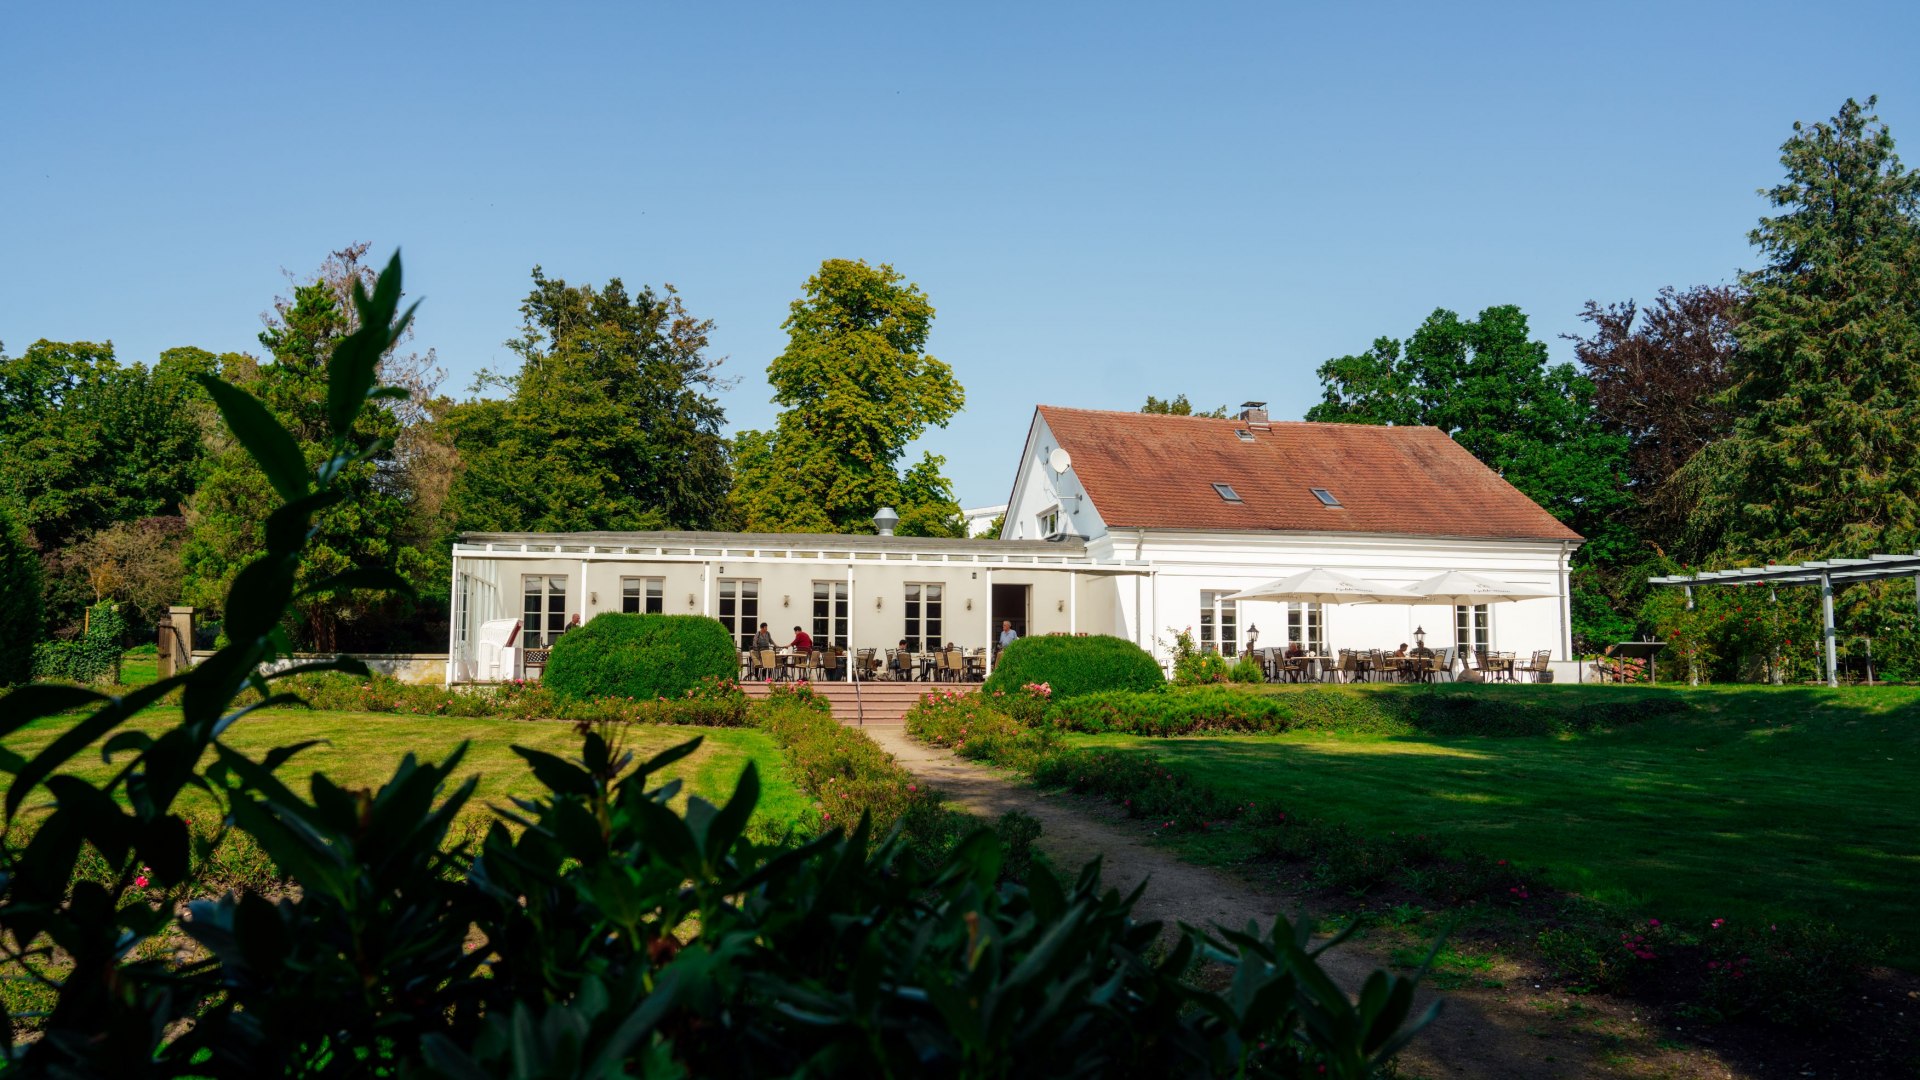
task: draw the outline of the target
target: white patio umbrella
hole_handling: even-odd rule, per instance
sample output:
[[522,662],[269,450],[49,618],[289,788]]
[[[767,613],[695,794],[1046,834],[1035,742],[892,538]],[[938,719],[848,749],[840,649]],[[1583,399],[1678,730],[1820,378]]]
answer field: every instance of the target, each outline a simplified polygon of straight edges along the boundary
[[1253,587],[1225,598],[1234,601],[1262,601],[1332,605],[1374,603],[1414,603],[1420,598],[1403,588],[1363,580],[1322,568],[1314,568]]
[[1489,603],[1515,601],[1558,596],[1557,591],[1547,587],[1504,582],[1461,571],[1448,571],[1423,580],[1407,587],[1405,591],[1414,595],[1413,603],[1455,606],[1471,606]]
[[1322,568],[1315,568],[1265,583],[1224,598],[1233,601],[1263,601],[1330,604],[1391,602],[1412,603],[1421,599],[1418,595],[1401,587],[1374,583]]

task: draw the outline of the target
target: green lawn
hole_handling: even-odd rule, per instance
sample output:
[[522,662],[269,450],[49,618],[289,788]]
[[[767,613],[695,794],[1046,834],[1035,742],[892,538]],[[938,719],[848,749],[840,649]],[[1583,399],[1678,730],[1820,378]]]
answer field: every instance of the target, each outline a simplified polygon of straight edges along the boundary
[[[1126,736],[1074,736],[1075,743],[1150,751],[1183,766],[1205,782],[1237,797],[1277,800],[1296,813],[1379,830],[1421,830],[1490,856],[1545,870],[1552,884],[1664,918],[1763,918],[1797,913],[1831,920],[1895,942],[1893,963],[1920,969],[1920,792],[1914,785],[1920,749],[1920,691],[1911,688],[1841,689],[1715,688],[1689,692],[1693,713],[1650,721],[1615,732],[1565,737],[1449,738],[1291,733],[1285,735],[1154,739]],[[1634,688],[1539,688],[1524,694],[1639,694]],[[1199,857],[1229,855],[1205,835],[1179,839]]]
[[[473,806],[504,805],[510,796],[532,796],[539,791],[523,761],[509,749],[514,743],[572,758],[578,751],[581,739],[568,724],[288,709],[252,713],[228,732],[227,744],[258,757],[272,747],[313,739],[328,740],[297,757],[279,772],[298,791],[306,791],[306,777],[319,770],[344,787],[374,787],[386,779],[405,753],[440,761],[462,740],[471,741],[459,775],[479,775]],[[763,791],[756,815],[774,826],[797,820],[808,801],[789,779],[781,752],[767,736],[755,729],[696,729],[684,727],[636,725],[623,729],[628,746],[643,756],[696,737],[705,738],[700,750],[670,767],[664,775],[685,780],[685,791],[718,802],[729,796],[747,760],[757,763]],[[60,734],[72,719],[41,720],[1,741],[7,748],[28,757]],[[69,761],[66,771],[100,780],[110,773],[97,751],[88,751]],[[158,732],[177,714],[157,708],[135,719],[130,726]],[[188,808],[212,809],[205,797],[190,789]]]

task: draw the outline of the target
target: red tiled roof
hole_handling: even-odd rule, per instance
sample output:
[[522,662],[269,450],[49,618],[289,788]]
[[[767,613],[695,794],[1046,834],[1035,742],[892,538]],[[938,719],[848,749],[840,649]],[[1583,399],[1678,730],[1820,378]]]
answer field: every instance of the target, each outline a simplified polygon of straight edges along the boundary
[[[1238,531],[1340,532],[1510,539],[1580,540],[1577,535],[1436,428],[1301,422],[1249,425],[1243,421],[1039,406],[1038,411],[1060,445],[1071,455],[1073,471],[1107,526]],[[1329,509],[1309,489],[1328,489],[1343,506]],[[1212,484],[1229,483],[1243,502],[1226,502]],[[1241,440],[1238,430],[1252,430],[1252,442]]]

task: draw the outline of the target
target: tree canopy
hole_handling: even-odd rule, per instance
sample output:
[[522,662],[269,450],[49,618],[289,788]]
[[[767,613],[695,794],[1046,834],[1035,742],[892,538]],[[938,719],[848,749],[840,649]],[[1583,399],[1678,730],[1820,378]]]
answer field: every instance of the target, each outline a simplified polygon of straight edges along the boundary
[[518,373],[493,379],[509,391],[504,399],[477,399],[450,409],[445,422],[462,463],[447,500],[458,528],[485,531],[713,528],[725,510],[730,468],[721,429],[724,413],[716,398],[719,361],[706,355],[712,322],[692,317],[670,285],[661,294],[645,287],[631,295],[618,277],[598,288],[548,277],[536,266],[531,290],[522,304],[523,334],[507,344],[523,359]]
[[1633,542],[1616,517],[1627,501],[1620,484],[1626,448],[1625,437],[1600,430],[1593,422],[1595,386],[1570,364],[1549,365],[1546,344],[1530,338],[1527,319],[1516,306],[1489,307],[1471,321],[1445,309],[1434,311],[1405,343],[1382,336],[1368,352],[1330,360],[1319,369],[1325,397],[1306,414],[1308,420],[1382,424],[1423,424],[1438,427],[1524,493],[1588,539],[1588,558],[1611,558],[1631,548]]
[[908,446],[930,426],[943,426],[962,408],[965,394],[949,366],[924,352],[935,311],[924,293],[888,265],[838,259],[825,261],[790,308],[787,347],[767,368],[775,402],[784,408],[771,432],[743,431],[736,439],[735,513],[744,529],[774,532],[867,532],[876,509],[891,504],[902,516],[902,526],[927,534],[962,536],[965,528],[949,485],[938,471],[944,460],[927,454],[903,476],[897,470]]
[[1749,238],[1768,262],[1742,277],[1750,298],[1735,332],[1739,345],[1730,367],[1732,430],[1723,447],[1696,470],[1707,494],[1696,530],[1697,546],[1730,559],[1796,559],[1910,549],[1920,544],[1920,336],[1920,176],[1901,165],[1890,130],[1871,112],[1875,98],[1863,104],[1849,98],[1833,119],[1808,126],[1797,122],[1780,155],[1786,178],[1763,194],[1779,213],[1762,219]]
[[[407,528],[412,522],[406,488],[391,449],[403,426],[393,408],[377,407],[360,411],[349,440],[369,456],[350,465],[335,485],[350,497],[315,514],[314,535],[302,556],[298,580],[308,586],[350,570],[388,568],[420,579],[431,562]],[[353,330],[349,299],[340,293],[362,279],[359,271],[330,281],[325,274],[295,287],[292,297],[278,302],[259,338],[272,360],[252,366],[235,365],[226,378],[260,399],[294,438],[310,468],[332,454],[327,362],[336,344]],[[190,532],[183,549],[189,602],[213,608],[227,594],[235,575],[264,548],[267,514],[275,504],[273,485],[243,447],[227,438],[215,441],[210,468],[186,511]],[[303,597],[296,604],[305,645],[325,652],[341,647],[341,629],[380,610],[385,602],[369,592]]]
[[1222,405],[1210,411],[1196,411],[1185,394],[1181,394],[1169,399],[1163,399],[1149,395],[1139,412],[1149,414],[1177,415],[1221,419],[1227,416],[1226,406]]

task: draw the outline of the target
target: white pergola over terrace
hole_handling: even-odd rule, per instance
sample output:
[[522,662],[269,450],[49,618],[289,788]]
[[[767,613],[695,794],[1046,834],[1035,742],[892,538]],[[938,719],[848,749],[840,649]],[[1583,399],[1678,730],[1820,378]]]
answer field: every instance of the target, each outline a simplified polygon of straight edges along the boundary
[[1715,585],[1819,586],[1821,590],[1825,669],[1829,686],[1838,686],[1838,670],[1833,598],[1836,587],[1900,578],[1912,578],[1916,591],[1916,608],[1920,611],[1920,552],[1910,554],[1874,554],[1864,558],[1818,560],[1795,564],[1772,564],[1765,566],[1652,577],[1648,579],[1652,585],[1685,587],[1691,608],[1693,586]]

